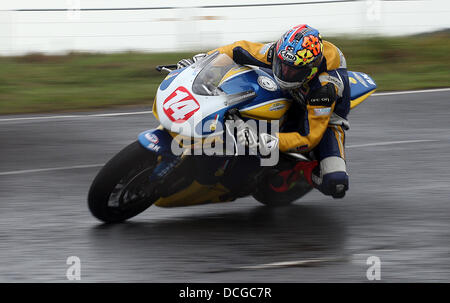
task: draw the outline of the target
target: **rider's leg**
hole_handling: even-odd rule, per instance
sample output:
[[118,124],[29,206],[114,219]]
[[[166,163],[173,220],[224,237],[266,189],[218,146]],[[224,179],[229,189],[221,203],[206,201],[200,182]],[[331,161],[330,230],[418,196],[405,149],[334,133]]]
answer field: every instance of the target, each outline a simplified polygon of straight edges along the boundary
[[320,163],[314,170],[311,177],[314,186],[326,195],[330,195],[336,198],[341,198],[345,196],[345,191],[348,190],[349,180],[346,169],[344,143],[345,145],[345,134],[342,126],[330,125],[327,129],[321,141],[315,150],[316,156]]

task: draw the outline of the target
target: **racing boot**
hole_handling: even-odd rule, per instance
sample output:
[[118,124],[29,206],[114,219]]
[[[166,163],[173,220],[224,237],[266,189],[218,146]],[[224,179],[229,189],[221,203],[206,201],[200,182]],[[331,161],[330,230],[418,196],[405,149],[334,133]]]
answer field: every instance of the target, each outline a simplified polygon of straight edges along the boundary
[[349,187],[349,180],[344,159],[335,156],[333,157],[329,157],[324,159],[320,162],[320,166],[315,167],[311,175],[311,179],[313,186],[326,195],[330,195],[336,199],[343,198],[345,194]]

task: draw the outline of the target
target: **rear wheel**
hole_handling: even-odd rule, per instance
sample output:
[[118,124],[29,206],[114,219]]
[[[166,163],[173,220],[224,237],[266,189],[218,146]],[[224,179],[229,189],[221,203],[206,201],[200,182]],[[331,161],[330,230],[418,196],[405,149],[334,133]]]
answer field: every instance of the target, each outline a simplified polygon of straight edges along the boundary
[[280,188],[284,182],[280,178],[278,174],[280,172],[277,170],[272,170],[263,176],[261,180],[258,184],[257,188],[253,196],[256,200],[268,206],[273,207],[284,206],[288,205],[292,203],[296,200],[302,197],[312,190],[312,188],[303,176],[301,176],[293,182],[288,182],[290,183],[287,189],[282,191],[273,189],[276,188]]
[[109,223],[116,223],[124,221],[141,213],[153,204],[158,198],[149,181],[149,177],[152,173],[157,163],[157,155],[146,149],[137,141],[126,147],[105,164],[94,180],[89,191],[88,198],[88,205],[91,212],[95,217],[104,222]]

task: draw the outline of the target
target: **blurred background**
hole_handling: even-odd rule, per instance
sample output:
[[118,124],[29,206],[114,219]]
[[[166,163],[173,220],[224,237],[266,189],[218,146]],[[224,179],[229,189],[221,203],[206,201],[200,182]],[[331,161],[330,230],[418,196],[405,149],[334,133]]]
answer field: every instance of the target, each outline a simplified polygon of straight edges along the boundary
[[[448,108],[450,97],[450,1],[446,0],[335,0],[291,0],[277,1],[255,0],[166,1],[120,0],[17,0],[0,2],[0,282],[66,282],[67,258],[75,255],[81,259],[81,282],[367,282],[368,258],[374,256],[381,258],[381,282],[450,282],[450,152],[450,117]],[[376,80],[380,90],[350,113],[351,127],[346,138],[346,156],[350,179],[350,189],[344,199],[338,201],[313,191],[288,208],[268,209],[249,196],[230,203],[168,209],[153,207],[125,224],[103,226],[89,212],[85,201],[89,186],[101,167],[122,148],[134,141],[139,132],[159,126],[150,112],[155,91],[165,75],[155,71],[155,65],[176,63],[180,59],[241,39],[262,42],[276,41],[290,26],[306,23],[320,30],[324,38],[336,44],[344,53],[350,70],[365,72]]]
[[37,2],[30,0],[21,0],[1,3],[0,55],[18,55],[31,52],[58,53],[71,51],[110,52],[126,51],[167,52],[209,49],[238,40],[265,41],[273,41],[293,25],[307,23],[321,30],[325,36],[347,35],[361,37],[367,35],[393,36],[417,34],[450,28],[450,3],[445,0],[363,0],[359,1],[345,0],[287,0],[269,1],[265,0],[229,1],[218,0],[210,1],[186,0],[160,1],[129,0],[46,0]]
[[242,39],[260,42],[276,41],[290,26],[306,23],[319,29],[325,38],[335,43],[346,55],[349,68],[371,74],[379,84],[379,90],[398,90],[449,86],[450,20],[450,2],[443,0],[328,0],[272,1],[258,0],[236,1],[209,1],[79,0],[46,0],[40,1],[21,0],[0,3],[0,113],[15,113],[89,109],[125,105],[147,104],[153,100],[154,93],[162,77],[153,70],[156,64],[174,63],[182,58]]

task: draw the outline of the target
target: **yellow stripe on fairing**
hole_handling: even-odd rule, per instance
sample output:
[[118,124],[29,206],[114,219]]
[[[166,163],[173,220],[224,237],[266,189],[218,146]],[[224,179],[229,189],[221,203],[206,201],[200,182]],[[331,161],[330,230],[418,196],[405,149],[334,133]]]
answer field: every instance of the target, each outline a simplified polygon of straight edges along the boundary
[[[285,114],[289,108],[291,104],[291,102],[285,99],[275,99],[270,102],[256,106],[254,106],[248,109],[243,109],[239,112],[243,115],[241,116],[257,119],[277,120],[281,118]],[[274,108],[271,106],[275,106]],[[280,106],[278,108],[276,106]]]
[[157,108],[156,104],[157,104],[156,100],[156,96],[155,96],[152,107],[152,112],[156,119],[159,121],[159,118],[157,112]]
[[352,109],[359,105],[361,103],[366,99],[377,90],[375,89],[355,99],[350,101],[350,109]]
[[167,197],[162,197],[157,200],[154,204],[160,207],[170,207],[185,206],[212,203],[226,202],[231,201],[231,199],[221,198],[221,197],[230,191],[218,182],[214,185],[204,185],[194,180],[189,186]]
[[244,66],[237,68],[233,68],[228,71],[223,77],[220,82],[218,86],[220,86],[221,85],[231,77],[240,73],[246,72],[251,70],[251,68]]

